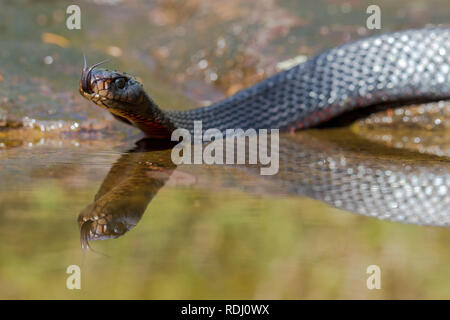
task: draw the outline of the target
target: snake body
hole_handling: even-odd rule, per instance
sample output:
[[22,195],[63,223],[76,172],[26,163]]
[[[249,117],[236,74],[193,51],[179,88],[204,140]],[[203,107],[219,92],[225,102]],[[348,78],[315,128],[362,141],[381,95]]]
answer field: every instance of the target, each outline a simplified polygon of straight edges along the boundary
[[162,111],[145,92],[141,84],[134,78],[126,74],[93,67],[84,69],[80,86],[80,93],[90,100],[107,109],[117,117],[138,127],[151,137],[158,138],[168,138],[175,128],[184,128],[193,132],[194,120],[202,120],[203,130],[214,128],[221,130],[237,128],[246,129],[276,128],[286,131],[312,127],[317,125],[348,111],[378,104],[419,100],[434,100],[450,98],[450,27],[432,27],[402,31],[378,35],[347,43],[319,54],[304,63],[270,77],[248,89],[243,90],[228,98],[208,106],[186,111]]
[[[194,132],[194,121],[201,120],[203,129],[262,129],[276,128],[287,131],[313,127],[348,111],[362,112],[362,108],[378,105],[416,101],[436,101],[450,98],[450,27],[433,27],[378,35],[348,43],[324,52],[301,64],[271,77],[224,100],[208,106],[186,111],[164,111],[150,98],[136,79],[125,73],[98,68],[98,64],[88,68],[85,63],[80,84],[80,94],[109,111],[117,118],[139,128],[152,138],[169,139],[174,129],[181,128]],[[390,158],[376,159],[371,156],[363,156],[360,149],[354,150],[310,136],[306,132],[288,136],[280,139],[280,172],[268,180],[283,187],[283,192],[312,197],[338,208],[365,215],[401,222],[443,226],[450,225],[448,164],[439,160],[429,164],[411,161],[394,161]],[[120,236],[136,225],[149,202],[163,185],[175,168],[170,159],[170,148],[154,150],[154,140],[150,140],[151,149],[136,150],[124,156],[114,165],[94,201],[78,216],[83,246],[88,246],[88,240],[114,238]],[[378,153],[385,155],[385,149]]]

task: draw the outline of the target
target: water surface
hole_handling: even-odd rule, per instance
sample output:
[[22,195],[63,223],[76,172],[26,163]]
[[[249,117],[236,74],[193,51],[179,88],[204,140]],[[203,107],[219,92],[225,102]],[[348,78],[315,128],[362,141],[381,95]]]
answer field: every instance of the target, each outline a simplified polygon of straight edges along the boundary
[[[164,152],[141,149],[137,153],[138,132],[115,121],[103,111],[83,100],[77,92],[83,49],[91,62],[110,56],[112,67],[138,75],[155,100],[165,108],[188,108],[219,99],[276,72],[278,63],[294,56],[305,57],[348,40],[373,33],[364,28],[366,2],[304,1],[267,1],[257,6],[253,2],[229,1],[225,4],[196,1],[118,1],[117,5],[82,1],[83,29],[75,32],[64,29],[64,11],[69,2],[5,1],[0,6],[0,193],[0,298],[147,298],[151,299],[240,298],[450,298],[449,252],[450,235],[447,228],[394,222],[361,215],[360,207],[349,208],[332,197],[317,199],[325,190],[313,186],[337,186],[323,183],[324,176],[341,168],[331,162],[345,157],[346,164],[365,165],[367,176],[374,177],[377,170],[406,173],[410,176],[419,171],[436,178],[449,176],[447,128],[428,136],[428,144],[414,142],[417,135],[407,128],[400,132],[365,131],[354,128],[314,130],[287,137],[305,148],[299,165],[285,168],[278,177],[263,179],[250,169],[235,167],[183,166],[156,171],[148,163],[164,156]],[[78,215],[91,204],[112,168],[119,164],[133,184],[116,202],[109,202],[109,211],[127,204],[146,203],[135,227],[117,239],[90,242],[99,254],[81,251]],[[380,2],[383,12],[383,32],[426,24],[447,22],[450,15],[446,1]],[[66,268],[73,264],[82,266],[82,290],[66,290]],[[368,290],[366,268],[374,263],[382,268],[382,290]],[[438,183],[430,193],[438,199],[432,208],[441,208],[443,217],[448,217],[448,196]],[[152,181],[159,184],[157,192],[138,188]],[[55,41],[54,34],[66,38],[68,46]],[[389,208],[383,218],[390,219],[397,208]]]

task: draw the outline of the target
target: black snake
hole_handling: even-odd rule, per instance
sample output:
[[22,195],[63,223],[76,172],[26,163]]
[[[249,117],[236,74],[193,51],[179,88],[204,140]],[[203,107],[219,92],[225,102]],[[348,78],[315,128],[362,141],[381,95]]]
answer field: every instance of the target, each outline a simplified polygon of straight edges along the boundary
[[348,43],[322,53],[299,65],[271,77],[222,101],[213,104],[209,106],[186,111],[162,111],[145,92],[142,85],[133,77],[125,73],[96,68],[97,64],[88,69],[85,63],[80,84],[80,91],[83,96],[108,110],[120,119],[136,126],[153,138],[168,138],[175,128],[183,128],[193,131],[194,120],[202,120],[203,130],[214,128],[221,130],[239,128],[294,130],[315,126],[341,114],[352,110],[384,103],[408,101],[446,99],[450,97],[450,27],[435,27],[410,30],[378,35]]
[[[322,53],[302,64],[275,75],[256,85],[210,106],[186,111],[162,111],[145,92],[141,84],[128,74],[96,68],[98,64],[90,68],[84,67],[79,89],[83,96],[109,111],[120,120],[135,125],[152,138],[168,139],[175,128],[184,128],[193,131],[193,120],[203,120],[203,130],[211,128],[222,130],[233,128],[276,128],[287,131],[315,126],[348,111],[386,103],[399,103],[409,101],[436,101],[450,98],[450,27],[434,27],[379,35],[349,43]],[[369,216],[401,222],[443,226],[450,225],[449,196],[450,181],[448,164],[445,160],[432,158],[429,162],[406,161],[378,155],[390,152],[386,148],[373,155],[365,155],[359,150],[312,136],[306,132],[280,138],[280,171],[276,176],[264,178],[282,187],[284,192],[309,196],[339,208]],[[88,240],[105,239],[122,235],[138,222],[149,202],[170,176],[175,167],[170,158],[170,146],[149,142],[151,147],[138,147],[124,156],[114,165],[93,202],[79,216],[83,245],[88,246]],[[252,167],[244,167],[251,173]],[[336,132],[345,135],[349,132]]]

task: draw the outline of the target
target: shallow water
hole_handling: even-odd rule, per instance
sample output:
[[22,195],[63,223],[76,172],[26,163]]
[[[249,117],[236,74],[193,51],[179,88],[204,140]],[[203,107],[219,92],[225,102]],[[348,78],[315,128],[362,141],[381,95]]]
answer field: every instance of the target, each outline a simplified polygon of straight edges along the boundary
[[[1,295],[6,298],[187,298],[302,298],[339,297],[343,298],[446,297],[450,279],[447,271],[449,234],[446,228],[397,223],[365,217],[331,207],[322,202],[297,194],[290,183],[284,185],[263,179],[240,168],[181,166],[170,174],[140,176],[139,170],[151,172],[143,163],[149,160],[154,163],[154,151],[131,154],[124,152],[134,146],[132,142],[117,147],[65,146],[38,146],[10,149],[2,152],[1,219]],[[80,248],[80,233],[77,222],[78,214],[93,201],[94,197],[114,163],[122,163],[121,172],[129,171],[123,176],[139,178],[115,201],[110,202],[109,210],[133,207],[133,202],[148,201],[154,196],[136,227],[117,240],[91,241],[92,248],[102,254],[87,251],[84,257]],[[366,267],[372,264],[378,264],[383,269],[383,290],[376,292],[365,289]],[[75,292],[65,289],[66,269],[70,264],[82,265],[82,290]],[[156,194],[142,192],[137,181],[149,184],[155,180],[167,182]],[[320,181],[303,168],[298,168],[297,186],[305,187],[305,177],[317,185]],[[449,172],[448,165],[429,158],[421,167],[430,168],[438,166],[444,178]],[[412,161],[386,155],[392,171],[392,164],[415,165]],[[359,163],[379,165],[381,160],[367,155]],[[348,148],[347,161],[352,161],[352,148]],[[448,217],[448,203],[441,213]],[[332,152],[335,157],[342,157],[342,153]],[[447,194],[440,199],[449,202]]]
[[[285,159],[299,159],[295,164],[280,166],[280,176],[261,178],[252,168],[216,166],[166,166],[167,150],[151,151],[145,145],[136,151],[137,132],[118,124],[78,96],[77,89],[81,64],[81,47],[87,51],[89,59],[103,59],[114,46],[122,49],[122,54],[114,58],[112,65],[139,75],[161,105],[183,108],[218,99],[276,71],[278,62],[297,55],[306,56],[361,35],[366,3],[316,1],[313,7],[293,1],[267,2],[252,16],[253,7],[232,0],[220,11],[212,10],[220,5],[187,0],[181,10],[179,2],[128,2],[128,8],[82,2],[87,14],[83,31],[72,33],[60,26],[66,3],[8,2],[0,5],[1,48],[0,57],[0,110],[20,121],[26,116],[45,126],[0,131],[0,298],[288,298],[450,298],[449,252],[450,235],[447,228],[395,222],[419,207],[424,213],[431,208],[439,224],[448,225],[449,209],[448,183],[449,167],[448,156],[407,145],[404,132],[390,132],[391,140],[383,139],[387,133],[361,132],[354,128],[314,130],[286,137]],[[136,226],[120,238],[90,243],[95,252],[81,250],[78,216],[94,199],[102,184],[116,186],[115,180],[104,182],[112,167],[118,165],[120,178],[130,179],[120,194],[101,204],[111,212],[122,216],[132,207]],[[349,183],[377,185],[377,170],[409,177],[416,175],[433,180],[432,191],[419,185],[417,192],[426,196],[409,207],[387,192],[381,200],[388,208],[364,201],[377,194],[375,189],[362,190],[358,197],[352,196],[354,189],[341,188]],[[385,30],[448,21],[449,13],[444,1],[413,1],[406,8],[399,2],[384,3]],[[82,267],[82,290],[66,290],[66,267],[74,264]],[[382,269],[382,290],[368,290],[366,268],[374,263]],[[65,48],[42,41],[43,31],[67,37],[71,46]],[[447,128],[436,133],[430,145],[448,147]],[[374,180],[361,182],[356,173],[345,177],[342,172],[359,166]],[[405,183],[415,179],[398,179],[388,191],[403,190]],[[227,44],[221,53],[206,44],[222,40]],[[144,23],[148,28],[134,28],[130,21]],[[61,121],[63,129],[50,129],[56,123],[43,121]],[[43,63],[45,56],[52,56],[54,61],[50,66]],[[206,69],[198,68],[201,60],[209,61]],[[375,213],[386,220],[363,216]],[[252,36],[258,39],[245,51]],[[94,19],[99,9],[105,14]]]

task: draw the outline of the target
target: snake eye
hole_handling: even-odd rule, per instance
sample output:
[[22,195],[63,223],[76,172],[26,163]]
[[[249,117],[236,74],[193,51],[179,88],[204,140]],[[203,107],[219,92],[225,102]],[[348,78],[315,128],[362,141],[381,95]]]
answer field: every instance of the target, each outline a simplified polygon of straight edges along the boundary
[[125,85],[126,81],[124,78],[117,78],[115,81],[116,86],[120,89],[123,89]]

